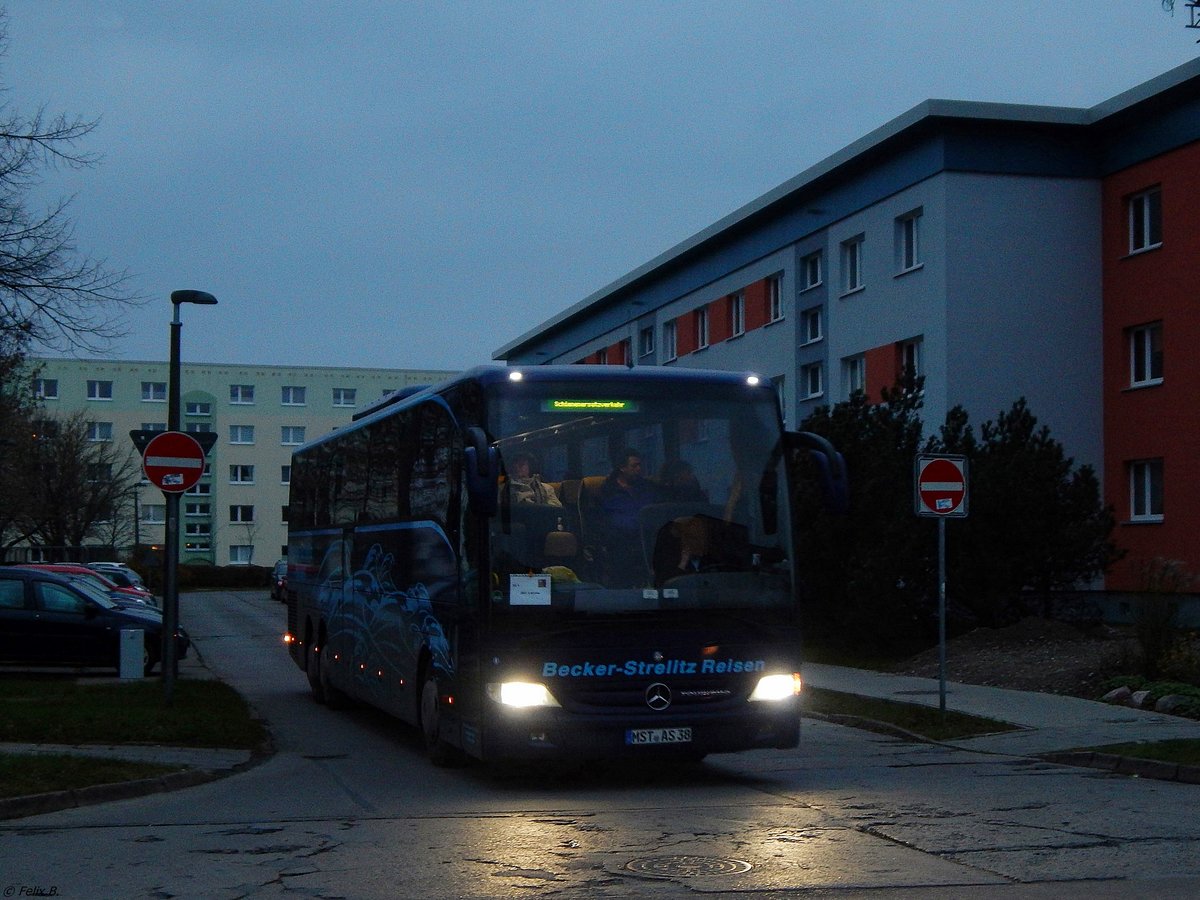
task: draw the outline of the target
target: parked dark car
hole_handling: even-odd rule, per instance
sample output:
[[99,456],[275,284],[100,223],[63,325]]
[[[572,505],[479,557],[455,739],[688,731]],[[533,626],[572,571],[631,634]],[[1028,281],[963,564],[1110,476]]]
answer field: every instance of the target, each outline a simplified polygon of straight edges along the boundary
[[[102,590],[84,581],[33,568],[3,566],[0,570],[0,662],[40,666],[80,666],[119,667],[119,637],[122,629],[144,630],[143,671],[149,675],[161,656],[162,614],[156,609],[144,606],[119,606]],[[179,659],[185,658],[191,641],[180,628],[176,633],[177,651]]]
[[123,585],[116,581],[106,572],[101,572],[80,564],[66,563],[31,563],[24,566],[26,568],[38,569],[62,575],[78,576],[90,580],[109,594],[118,593],[144,604],[155,607],[160,606],[157,598],[140,583]]
[[271,578],[270,595],[272,599],[283,603],[286,599],[287,559],[280,559],[275,563]]

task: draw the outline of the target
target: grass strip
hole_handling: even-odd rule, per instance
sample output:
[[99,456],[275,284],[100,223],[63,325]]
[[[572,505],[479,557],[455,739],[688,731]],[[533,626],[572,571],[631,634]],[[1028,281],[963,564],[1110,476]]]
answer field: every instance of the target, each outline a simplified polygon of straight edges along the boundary
[[237,691],[218,681],[181,679],[176,682],[172,706],[165,706],[162,683],[157,679],[89,684],[58,676],[42,678],[0,679],[0,741],[32,743],[99,744],[145,743],[175,746],[255,749],[265,740],[265,731]]
[[948,710],[943,714],[939,708],[918,704],[912,704],[833,691],[807,686],[805,707],[808,711],[829,716],[846,716],[889,724],[932,740],[951,740],[1015,730],[1016,725]]
[[187,767],[63,754],[0,754],[0,799],[22,796],[158,777]]

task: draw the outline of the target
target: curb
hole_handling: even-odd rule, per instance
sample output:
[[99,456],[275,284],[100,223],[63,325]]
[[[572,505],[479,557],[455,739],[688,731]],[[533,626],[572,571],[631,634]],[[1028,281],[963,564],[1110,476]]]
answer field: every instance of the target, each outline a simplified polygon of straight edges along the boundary
[[252,752],[249,760],[224,769],[187,769],[157,777],[116,783],[93,785],[81,788],[25,796],[0,799],[0,820],[13,819],[127,799],[174,791],[216,781],[251,769],[270,759],[275,753],[273,745],[269,741],[266,745]]

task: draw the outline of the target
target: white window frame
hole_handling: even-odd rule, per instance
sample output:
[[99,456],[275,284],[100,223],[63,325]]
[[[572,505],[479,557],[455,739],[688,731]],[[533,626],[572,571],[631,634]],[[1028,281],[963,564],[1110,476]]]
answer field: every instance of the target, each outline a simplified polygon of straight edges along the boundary
[[1156,186],[1131,195],[1128,199],[1129,254],[1134,254],[1158,248],[1162,245],[1162,217],[1161,186]]
[[144,503],[140,505],[140,515],[139,517],[141,524],[158,525],[166,524],[166,504],[148,504]]
[[803,257],[800,262],[801,280],[801,291],[808,291],[820,286],[823,282],[823,267],[822,252],[818,250]]
[[212,416],[212,404],[207,402],[200,402],[194,401],[185,403],[185,415],[189,416],[204,417]]
[[34,380],[34,394],[37,399],[42,400],[59,400],[58,383],[58,379],[38,378]]
[[1163,460],[1159,458],[1133,461],[1129,465],[1130,487],[1130,522],[1160,522],[1164,520],[1163,505],[1164,487]]
[[694,320],[695,335],[697,350],[701,350],[705,349],[709,346],[708,307],[704,306],[694,311]]
[[253,560],[254,549],[253,545],[229,545],[229,565],[250,565]]
[[185,491],[185,495],[190,496],[195,496],[210,497],[212,493],[212,487],[211,483],[204,482],[200,482]]
[[281,446],[297,446],[304,443],[306,431],[305,426],[285,425],[281,427]]
[[731,295],[729,301],[730,339],[745,335],[745,295],[743,291],[738,291]]
[[[1163,379],[1162,321],[1135,327],[1129,330],[1130,380],[1130,387],[1146,387],[1161,384]],[[1156,361],[1158,374],[1155,375]]]
[[843,375],[845,387],[845,397],[849,400],[857,391],[866,391],[866,359],[864,354],[843,358]]
[[211,537],[212,531],[212,526],[210,522],[185,522],[185,537]]
[[823,396],[824,390],[823,364],[819,362],[802,365],[800,371],[802,399],[811,399]]
[[113,382],[110,380],[87,380],[87,401],[96,401],[111,402],[113,398]]
[[673,319],[662,324],[662,342],[664,357],[664,362],[669,362],[677,359],[677,321]]
[[167,423],[163,422],[143,422],[141,425],[141,430],[145,431],[160,432],[165,432],[167,429]]
[[923,341],[920,337],[901,342],[899,348],[902,373],[911,368],[911,376],[916,377],[923,375]]
[[649,326],[639,329],[639,356],[642,357],[648,356],[653,354],[655,349],[654,332],[653,326]]
[[784,318],[783,303],[783,282],[782,275],[774,275],[769,278],[767,287],[768,297],[768,324],[780,321]]
[[863,268],[865,236],[861,234],[841,243],[842,281],[842,296],[863,290],[865,286]]
[[306,406],[306,386],[281,386],[281,405],[288,406]]
[[229,469],[229,484],[255,484],[254,464],[230,464]]
[[141,384],[141,398],[142,402],[148,402],[163,403],[167,402],[167,382],[142,381]]
[[253,405],[255,402],[255,389],[254,385],[240,384],[230,384],[230,403],[234,405]]
[[113,422],[99,422],[93,421],[87,423],[87,440],[90,442],[112,442],[113,438]]
[[211,504],[207,503],[193,502],[184,502],[185,511],[184,513],[186,517],[207,517],[211,516]]
[[255,521],[255,513],[253,504],[232,504],[229,508],[229,519],[230,523],[239,524],[253,524]]
[[923,261],[921,257],[920,236],[920,225],[923,214],[923,209],[918,209],[896,218],[896,249],[898,274],[904,274],[922,267]]
[[801,345],[807,345],[823,341],[823,306],[817,306],[801,311]]
[[356,388],[333,388],[333,407],[339,407],[352,408],[356,406]]
[[255,442],[255,425],[230,425],[230,432],[229,443],[235,445],[253,445]]
[[286,485],[290,485],[291,465],[289,464],[281,465],[281,478],[280,483]]

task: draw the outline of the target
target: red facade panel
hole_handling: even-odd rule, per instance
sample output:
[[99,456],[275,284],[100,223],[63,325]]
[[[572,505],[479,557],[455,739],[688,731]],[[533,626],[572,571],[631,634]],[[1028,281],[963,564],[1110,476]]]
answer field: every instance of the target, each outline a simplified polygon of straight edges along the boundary
[[[1108,177],[1103,184],[1104,372],[1105,500],[1113,506],[1119,524],[1114,537],[1128,555],[1110,573],[1106,586],[1117,591],[1143,588],[1145,567],[1156,558],[1179,560],[1196,576],[1200,573],[1200,433],[1200,362],[1195,349],[1200,342],[1200,215],[1200,143],[1194,143]],[[1131,464],[1147,460],[1162,460],[1162,521],[1132,521]],[[1161,246],[1130,253],[1130,199],[1155,186],[1161,190]],[[1161,322],[1162,383],[1133,384],[1133,330]]]
[[725,296],[710,302],[707,306],[708,313],[709,345],[714,344],[727,340],[732,336],[731,313],[731,296]]
[[680,357],[694,352],[697,348],[695,314],[694,310],[676,318],[676,355]]
[[746,286],[744,290],[745,304],[745,328],[747,332],[764,327],[770,320],[770,314],[769,279],[762,279]]
[[882,390],[892,387],[896,381],[898,370],[898,348],[893,343],[865,351],[865,390],[867,401],[874,403],[882,402]]

